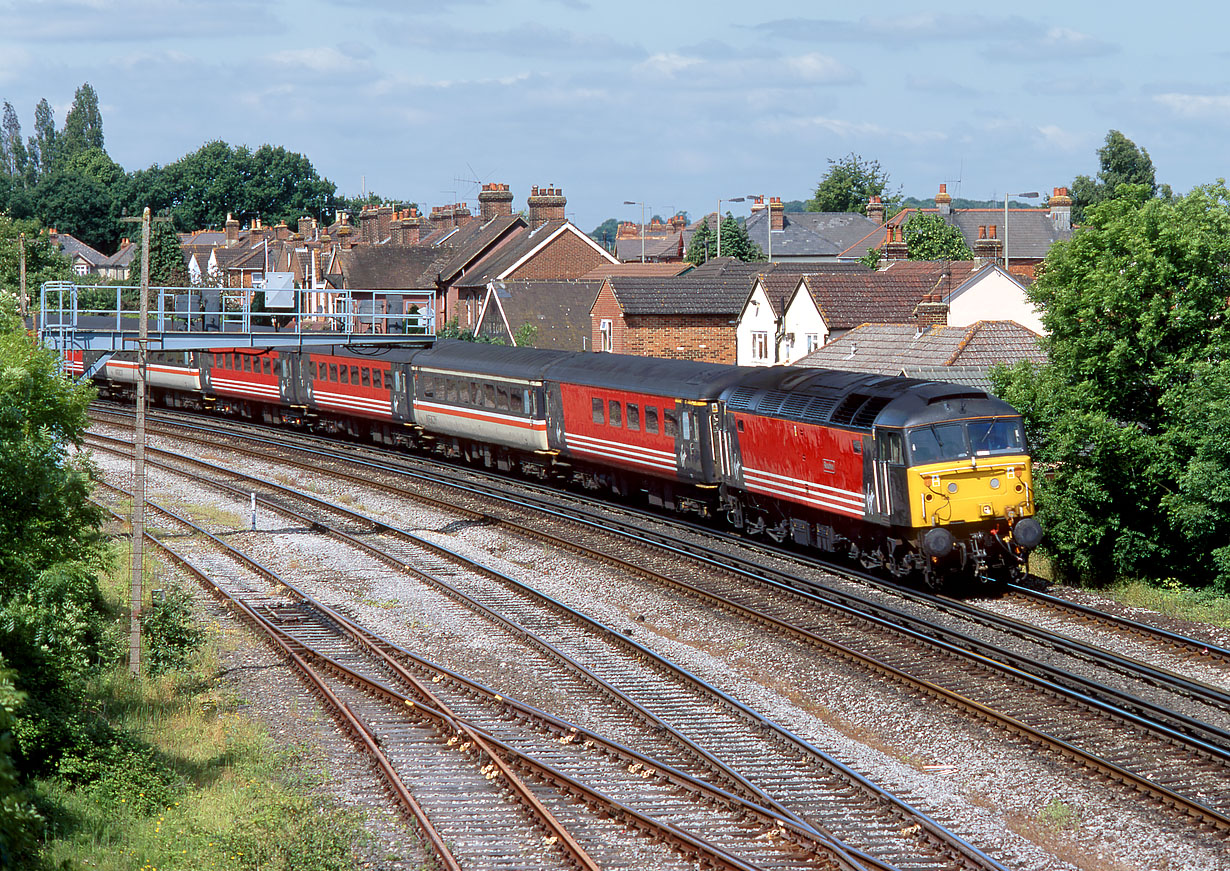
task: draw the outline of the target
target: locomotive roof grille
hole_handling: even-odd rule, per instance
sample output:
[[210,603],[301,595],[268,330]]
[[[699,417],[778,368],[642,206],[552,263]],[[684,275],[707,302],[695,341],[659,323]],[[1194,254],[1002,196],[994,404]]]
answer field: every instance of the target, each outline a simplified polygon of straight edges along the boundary
[[813,398],[806,408],[799,415],[799,419],[805,422],[816,424],[823,424],[829,421],[830,414],[836,403],[835,398]]
[[871,397],[858,411],[852,421],[853,426],[870,428],[874,423],[881,410],[890,402],[890,397]]
[[729,410],[746,411],[751,409],[752,401],[758,390],[752,387],[739,387],[733,390],[727,401],[727,406]]

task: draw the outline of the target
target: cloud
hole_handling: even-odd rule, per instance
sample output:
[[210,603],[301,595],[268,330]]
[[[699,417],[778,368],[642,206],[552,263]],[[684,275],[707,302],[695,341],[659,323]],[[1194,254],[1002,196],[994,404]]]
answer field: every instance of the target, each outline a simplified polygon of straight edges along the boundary
[[1087,143],[1084,136],[1071,130],[1055,125],[1045,125],[1037,128],[1037,132],[1046,146],[1066,151],[1082,150]]
[[1154,102],[1180,117],[1197,120],[1230,121],[1230,95],[1203,95],[1171,92],[1157,95],[1153,97]]
[[659,53],[653,55],[636,65],[635,71],[661,76],[672,77],[683,71],[693,69],[704,63],[700,58],[684,56],[672,53]]
[[331,46],[320,46],[309,48],[287,49],[271,53],[264,58],[271,66],[294,72],[309,71],[316,73],[330,75],[346,72],[355,72],[367,67],[367,64]]
[[519,61],[529,58],[554,58],[566,60],[602,60],[614,58],[644,57],[646,53],[640,46],[619,40],[605,33],[589,33],[550,27],[534,22],[520,24],[500,30],[484,30],[441,23],[415,22],[411,25],[387,19],[378,29],[385,41],[403,48],[410,45],[435,51],[477,53],[487,56],[506,56]]
[[801,130],[820,129],[849,140],[893,140],[917,145],[932,144],[947,141],[950,137],[942,131],[928,130],[915,130],[897,127],[889,127],[872,122],[850,120],[821,116],[812,116],[790,119],[782,122],[783,126]]
[[921,75],[916,73],[909,73],[905,79],[905,87],[910,90],[946,96],[971,98],[984,96],[985,92],[961,82],[942,76]]
[[0,17],[8,33],[19,34],[23,41],[86,41],[90,43],[140,41],[156,38],[179,38],[189,34],[196,38],[234,38],[236,22],[241,22],[248,32],[276,32],[281,25],[271,13],[270,5],[259,0],[213,0],[208,4],[182,0],[23,0],[0,0]]
[[786,69],[803,81],[820,84],[838,84],[856,82],[859,77],[857,71],[829,56],[816,53],[811,53],[796,57],[786,58],[784,62]]
[[988,59],[1021,62],[1051,63],[1057,59],[1071,60],[1104,56],[1118,51],[1118,47],[1113,44],[1074,30],[1062,27],[1050,27],[1041,35],[1031,34],[1026,38],[1019,38],[1006,41],[1001,46],[984,50],[982,55]]

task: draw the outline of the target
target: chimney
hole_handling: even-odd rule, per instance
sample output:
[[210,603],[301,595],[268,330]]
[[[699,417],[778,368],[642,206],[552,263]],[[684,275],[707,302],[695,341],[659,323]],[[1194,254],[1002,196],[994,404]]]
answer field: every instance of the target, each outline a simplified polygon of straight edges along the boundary
[[940,188],[935,199],[937,210],[940,215],[947,215],[951,214],[951,205],[952,199],[946,190],[946,184],[940,184]]
[[410,208],[408,213],[402,220],[402,234],[403,244],[408,245],[414,245],[418,243],[422,237],[425,224],[423,217],[419,215],[416,208]]
[[433,206],[429,219],[432,232],[444,228],[453,226],[452,210],[451,206]]
[[338,240],[341,247],[346,250],[352,249],[355,245],[357,241],[354,232],[354,228],[344,221],[337,231]]
[[378,235],[377,242],[381,242],[390,237],[390,226],[393,215],[393,209],[391,205],[380,205],[377,210],[378,221],[377,228]]
[[1056,231],[1065,232],[1071,230],[1071,209],[1072,201],[1066,187],[1055,187],[1048,202],[1049,208],[1049,216]]
[[973,247],[975,262],[979,266],[1000,261],[1002,254],[1002,244],[997,235],[997,224],[988,226],[979,226],[979,236]]
[[885,208],[879,196],[871,196],[866,208],[866,216],[871,220],[883,226],[885,219]]
[[298,219],[297,224],[298,232],[306,239],[315,237],[317,229],[317,222],[315,218],[304,216]]
[[225,231],[226,247],[232,247],[238,243],[239,229],[239,221],[234,218],[233,214],[228,213],[225,225]]
[[274,231],[276,240],[284,242],[290,238],[290,229],[284,221],[280,221],[275,227]]
[[472,214],[466,203],[455,203],[452,208],[452,226],[459,227],[463,226],[472,219]]
[[944,301],[942,292],[933,291],[923,297],[922,301],[916,306],[914,313],[916,325],[920,331],[925,331],[934,326],[946,326],[949,309],[949,305]]
[[479,199],[481,220],[485,223],[496,217],[511,216],[513,197],[507,184],[491,183],[483,185],[479,195]]
[[359,223],[362,243],[368,245],[375,245],[379,240],[379,215],[375,206],[364,206],[360,213]]
[[639,239],[639,225],[634,222],[625,221],[620,223],[617,230],[617,239]]
[[883,250],[883,260],[908,260],[908,249],[904,234],[904,229],[900,226],[888,226],[887,231],[887,238]]
[[771,231],[780,231],[784,230],[784,207],[780,197],[771,197],[769,202],[770,228]]
[[686,227],[686,219],[681,215],[678,214],[669,219],[669,225],[673,231],[683,231]]
[[389,236],[390,244],[396,246],[400,246],[404,245],[403,225],[402,220],[406,212],[397,211],[390,222],[389,231]]
[[755,196],[750,208],[753,213],[763,210],[765,207],[764,196]]
[[529,209],[529,223],[532,231],[550,221],[565,219],[565,211],[566,201],[561,189],[550,187],[541,188],[534,186],[527,202]]

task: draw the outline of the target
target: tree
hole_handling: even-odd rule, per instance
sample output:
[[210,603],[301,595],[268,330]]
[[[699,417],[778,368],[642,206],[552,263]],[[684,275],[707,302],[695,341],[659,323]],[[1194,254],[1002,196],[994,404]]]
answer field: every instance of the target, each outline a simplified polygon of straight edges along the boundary
[[813,198],[807,204],[806,210],[820,212],[854,212],[863,213],[871,197],[879,195],[889,208],[899,199],[899,191],[885,195],[890,176],[881,169],[879,162],[874,160],[864,161],[859,154],[852,152],[839,160],[828,159],[829,169],[816,188]]
[[1104,146],[1097,151],[1101,167],[1096,180],[1084,175],[1077,176],[1071,184],[1070,193],[1073,201],[1072,218],[1075,223],[1083,222],[1086,207],[1117,197],[1120,185],[1145,185],[1149,196],[1161,195],[1168,199],[1173,195],[1168,185],[1159,187],[1156,182],[1154,166],[1147,150],[1139,147],[1119,131],[1111,129],[1107,134]]
[[607,219],[597,226],[589,235],[593,239],[609,251],[614,251],[618,231],[619,223],[617,219],[612,217]]
[[[149,263],[150,285],[156,287],[187,287],[190,283],[178,234],[170,221],[157,221],[152,223],[151,230]],[[133,267],[130,271],[129,283],[138,287],[141,282],[139,255],[133,259]]]
[[[61,156],[69,157],[78,152],[93,148],[104,149],[104,139],[97,93],[87,81],[81,85],[75,93],[73,102],[66,116],[62,136]],[[44,165],[44,171],[51,167]]]
[[932,213],[916,212],[905,222],[904,231],[909,259],[914,260],[972,260],[973,254],[960,231],[946,222],[938,215]]
[[27,274],[27,291],[32,300],[36,300],[39,287],[43,282],[57,280],[71,280],[72,274],[68,260],[51,244],[48,236],[35,221],[17,220],[0,214],[0,291],[16,296],[20,287],[20,234],[24,233],[26,237],[25,243]]
[[11,178],[24,180],[27,168],[28,154],[22,139],[21,125],[15,110],[10,102],[4,101],[3,108],[2,134],[0,132],[0,172]]
[[744,225],[738,223],[729,211],[721,223],[721,255],[732,257],[745,262],[762,261],[766,259],[761,247],[751,240]]
[[115,203],[108,189],[90,176],[58,171],[44,177],[33,192],[36,215],[43,225],[58,229],[101,251],[113,251],[119,237],[118,216]]
[[1059,569],[1079,579],[1099,581],[1117,575],[1184,577],[1226,588],[1230,578],[1230,383],[1230,192],[1221,181],[1174,201],[1156,198],[1150,185],[1120,186],[1115,197],[1088,208],[1085,228],[1051,249],[1041,275],[1028,292],[1043,312],[1050,362],[1042,368],[1023,365],[996,373],[997,392],[1023,411],[1036,458],[1053,466],[1054,480],[1036,479],[1038,510],[1047,533],[1046,545]]
[[685,259],[689,263],[700,265],[705,262],[712,256],[716,256],[716,235],[710,228],[707,218],[700,223],[690,239]]
[[28,183],[33,185],[42,173],[49,172],[58,154],[60,139],[56,129],[54,113],[48,101],[44,98],[37,104],[35,112],[35,133],[28,141],[29,166]]

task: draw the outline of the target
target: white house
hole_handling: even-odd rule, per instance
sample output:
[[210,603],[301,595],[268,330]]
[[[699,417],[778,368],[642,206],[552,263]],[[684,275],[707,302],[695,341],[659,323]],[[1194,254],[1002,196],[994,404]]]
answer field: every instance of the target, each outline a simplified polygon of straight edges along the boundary
[[1038,334],[1045,334],[1040,313],[1029,298],[1025,287],[1016,275],[1010,274],[997,264],[987,264],[946,296],[944,300],[949,306],[947,322],[951,326],[967,326],[983,321],[1013,321]]

